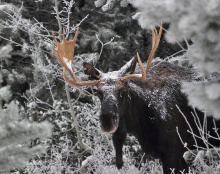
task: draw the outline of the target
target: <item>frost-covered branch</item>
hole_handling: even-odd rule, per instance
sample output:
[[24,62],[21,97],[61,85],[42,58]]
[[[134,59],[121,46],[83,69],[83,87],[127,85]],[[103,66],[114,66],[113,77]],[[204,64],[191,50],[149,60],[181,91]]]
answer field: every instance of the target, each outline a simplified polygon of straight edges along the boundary
[[109,42],[103,43],[99,38],[97,34],[96,33],[96,37],[99,42],[100,44],[101,42],[101,49],[99,55],[99,57],[96,61],[94,65],[95,67],[96,65],[98,62],[98,61],[100,58],[102,54],[104,46],[105,46],[111,43],[114,39],[114,37],[112,38],[111,39]]
[[[195,110],[194,109],[194,113],[192,113],[193,119],[194,117],[194,122],[197,128],[199,134],[195,134],[192,129],[190,124],[186,118],[186,117],[181,111],[177,105],[178,110],[181,113],[190,129],[186,131],[190,134],[191,134],[194,140],[195,144],[196,150],[190,150],[187,146],[188,144],[182,140],[181,135],[178,130],[178,126],[176,129],[181,142],[183,145],[188,151],[185,155],[186,159],[187,160],[193,157],[190,156],[193,155],[194,157],[193,163],[194,163],[196,168],[191,170],[193,170],[192,174],[193,173],[195,172],[197,173],[206,172],[210,173],[214,173],[215,169],[218,164],[218,159],[216,162],[216,158],[214,161],[214,156],[220,156],[219,152],[219,148],[214,147],[209,141],[212,139],[220,141],[218,132],[217,134],[216,125],[214,121],[214,128],[212,129],[216,130],[216,137],[209,134],[211,133],[207,131],[206,122],[207,124],[207,118],[206,113],[204,113],[204,117],[203,124],[201,122]],[[197,140],[198,141],[202,141],[205,147],[198,146]],[[207,165],[207,161],[211,164],[212,165]]]

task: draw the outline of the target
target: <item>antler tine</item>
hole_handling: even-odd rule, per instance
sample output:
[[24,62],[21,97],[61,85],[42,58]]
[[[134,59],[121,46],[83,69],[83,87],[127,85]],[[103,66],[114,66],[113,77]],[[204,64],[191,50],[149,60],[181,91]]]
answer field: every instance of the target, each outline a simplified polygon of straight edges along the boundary
[[[63,77],[65,81],[71,85],[76,87],[85,86],[94,86],[98,84],[98,80],[86,81],[82,81],[77,78],[74,74],[72,70],[72,64],[74,56],[74,49],[78,34],[79,30],[79,28],[77,28],[77,30],[75,34],[74,39],[72,40],[67,41],[65,38],[65,33],[63,28],[63,39],[62,43],[58,42],[55,36],[53,30],[52,33],[53,37],[57,45],[57,49],[56,50],[53,44],[53,50],[56,57],[63,67]],[[73,80],[71,80],[67,77],[66,73],[66,69],[68,71],[70,75]]]
[[[59,43],[56,38],[53,30],[52,33],[54,40],[56,44]],[[53,47],[54,49],[54,45],[52,45]]]
[[151,62],[153,59],[156,51],[159,44],[162,32],[162,24],[159,31],[159,36],[156,29],[154,27],[154,32],[152,29],[152,50],[148,58],[147,64],[145,70],[145,74],[147,73],[150,66]]
[[155,40],[156,42],[155,38],[157,37],[157,31],[154,27],[154,29],[152,29],[152,50],[155,46]]
[[161,24],[159,32],[159,35],[157,32],[156,28],[152,29],[152,49],[148,58],[147,64],[145,68],[144,67],[142,63],[138,53],[137,54],[138,61],[141,69],[141,76],[137,74],[128,75],[121,78],[121,80],[128,80],[135,79],[146,80],[146,75],[149,69],[151,62],[154,57],[156,51],[159,44],[162,32],[162,24]]
[[138,60],[141,70],[142,77],[140,78],[145,79],[146,79],[146,76],[145,69],[139,55],[137,51],[137,56]]

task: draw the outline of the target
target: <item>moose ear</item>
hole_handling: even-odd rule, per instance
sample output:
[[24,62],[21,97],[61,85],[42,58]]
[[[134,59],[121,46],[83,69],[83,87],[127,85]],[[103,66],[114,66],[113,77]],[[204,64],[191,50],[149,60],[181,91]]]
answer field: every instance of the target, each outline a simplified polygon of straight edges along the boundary
[[85,62],[83,62],[83,65],[85,74],[89,75],[89,79],[88,77],[89,80],[95,80],[93,79],[98,80],[100,78],[100,74],[99,71],[90,64]]
[[133,74],[134,71],[136,67],[137,60],[137,56],[134,57],[128,62],[119,70],[120,76],[124,76],[129,74]]

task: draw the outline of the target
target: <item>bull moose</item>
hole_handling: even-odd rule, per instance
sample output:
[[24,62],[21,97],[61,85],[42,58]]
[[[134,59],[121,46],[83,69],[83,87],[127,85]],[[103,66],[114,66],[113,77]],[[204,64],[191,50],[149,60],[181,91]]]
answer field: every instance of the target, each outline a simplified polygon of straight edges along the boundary
[[[146,67],[142,63],[138,54],[123,66],[120,70],[106,73],[102,72],[88,63],[83,63],[86,74],[90,76],[88,81],[82,81],[77,78],[72,70],[72,65],[74,54],[74,48],[79,30],[77,29],[74,39],[69,41],[65,40],[64,31],[62,43],[58,42],[53,32],[53,36],[58,48],[52,47],[55,55],[63,67],[63,77],[66,82],[75,87],[88,86],[96,86],[98,95],[101,102],[101,112],[100,117],[101,131],[113,133],[113,142],[116,153],[116,165],[119,170],[123,165],[122,152],[122,148],[126,138],[126,134],[130,133],[136,137],[140,144],[144,152],[156,158],[160,159],[163,165],[163,170],[165,174],[169,174],[174,167],[176,172],[184,170],[187,171],[187,166],[185,161],[183,155],[186,150],[177,133],[177,127],[182,140],[188,148],[195,149],[195,139],[198,146],[205,146],[203,142],[199,137],[199,133],[198,124],[206,125],[206,129],[211,136],[216,136],[216,131],[211,128],[215,127],[212,117],[204,118],[204,113],[189,106],[186,95],[181,90],[181,82],[195,83],[193,82],[200,80],[197,72],[193,69],[181,67],[165,61],[151,63],[160,41],[162,30],[162,25],[158,33],[156,29],[152,29],[152,49],[150,53]],[[215,146],[220,146],[220,141],[215,139],[209,138],[209,143]],[[135,73],[136,62],[139,62],[141,74]],[[196,112],[198,119],[196,120],[192,113]],[[193,130],[193,135],[186,130]],[[68,70],[70,77],[65,74]],[[220,125],[218,121],[216,124]]]

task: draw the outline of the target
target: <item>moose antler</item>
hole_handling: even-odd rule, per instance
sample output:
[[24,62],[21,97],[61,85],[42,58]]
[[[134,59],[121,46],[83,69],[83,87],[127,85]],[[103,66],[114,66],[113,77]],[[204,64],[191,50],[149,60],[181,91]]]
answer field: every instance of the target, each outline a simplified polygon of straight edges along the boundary
[[[54,40],[56,43],[57,47],[56,50],[53,44],[53,50],[56,57],[63,67],[63,77],[65,81],[71,85],[76,87],[87,86],[94,86],[98,84],[98,80],[84,81],[79,80],[74,74],[72,70],[72,64],[74,56],[74,51],[75,45],[77,38],[79,30],[79,28],[77,28],[77,30],[75,34],[74,39],[72,40],[67,41],[65,38],[64,29],[63,32],[63,39],[62,43],[58,42],[55,36],[53,30],[52,32]],[[73,80],[71,80],[68,78],[66,74],[66,70],[68,71]]]
[[152,49],[148,58],[147,64],[145,68],[144,67],[141,61],[138,52],[137,55],[138,61],[140,65],[141,71],[141,75],[139,74],[135,74],[127,75],[121,78],[121,80],[130,80],[135,79],[146,80],[146,75],[149,69],[151,62],[154,57],[156,51],[159,44],[162,32],[162,23],[160,26],[159,35],[157,32],[156,28],[152,29]]

